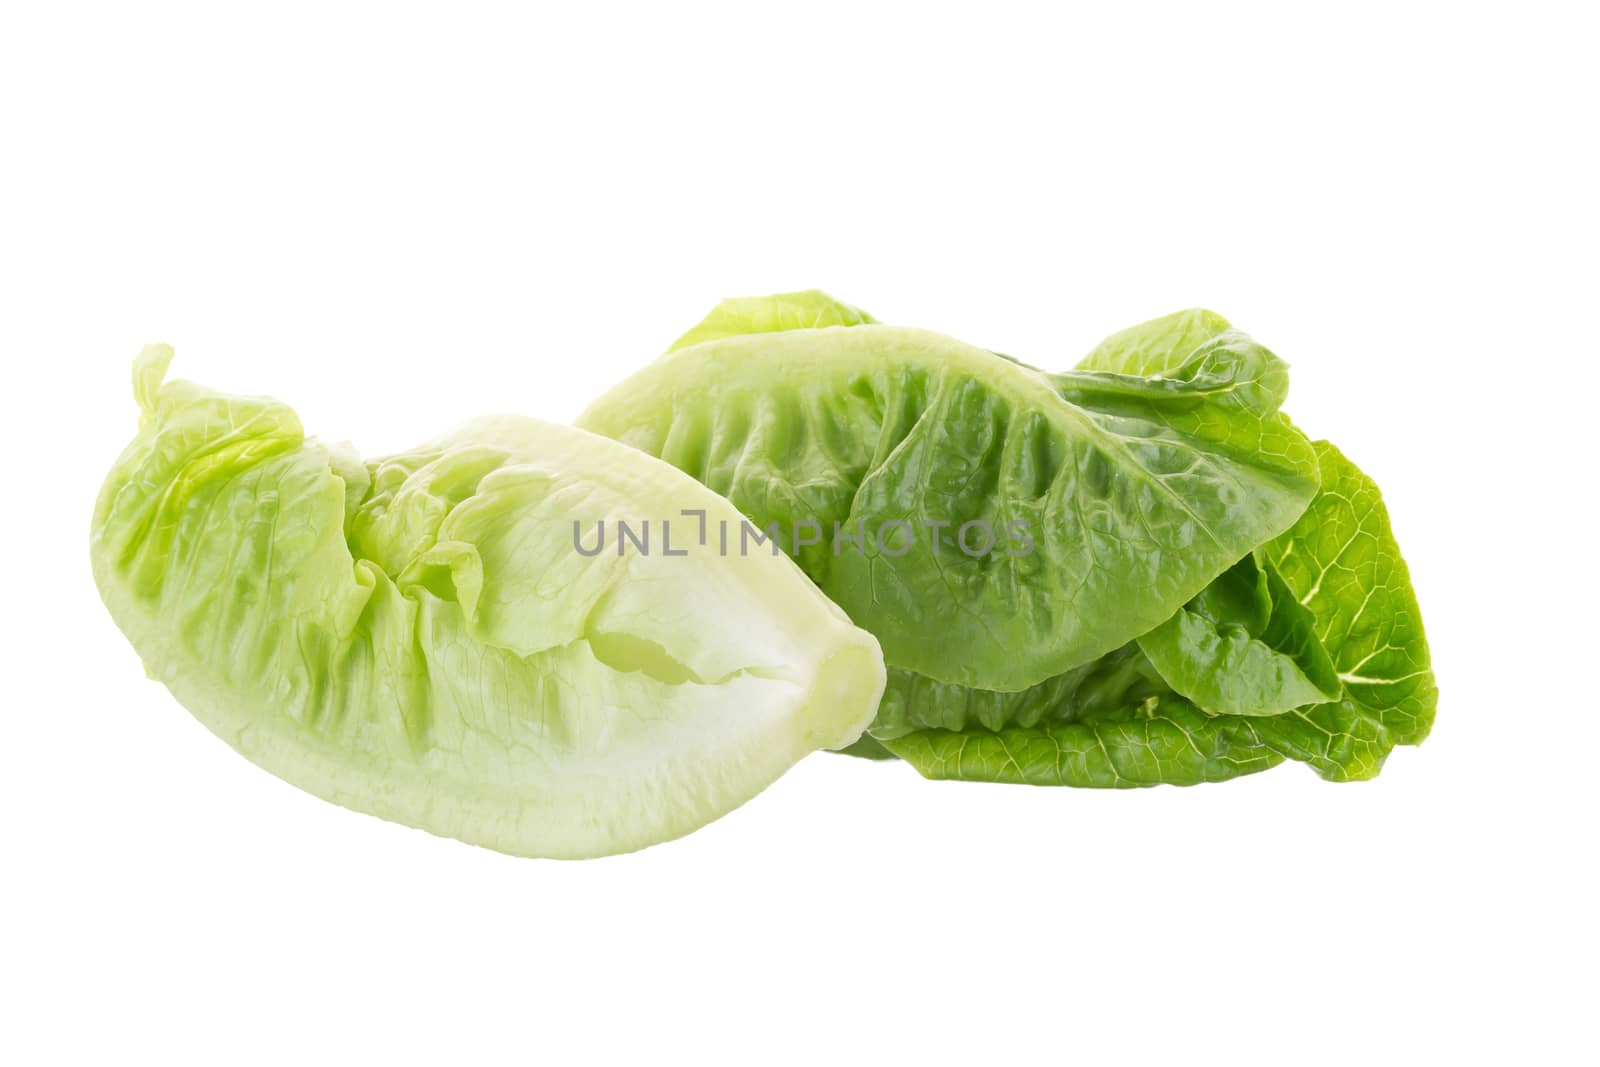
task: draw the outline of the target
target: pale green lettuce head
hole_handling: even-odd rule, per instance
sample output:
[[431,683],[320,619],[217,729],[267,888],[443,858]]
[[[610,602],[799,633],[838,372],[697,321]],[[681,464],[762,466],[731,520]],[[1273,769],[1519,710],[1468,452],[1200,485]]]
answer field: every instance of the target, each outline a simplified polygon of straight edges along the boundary
[[164,376],[171,349],[148,348],[135,369],[141,428],[107,478],[95,511],[92,544],[94,574],[105,602],[147,666],[206,726],[255,763],[310,792],[348,807],[518,855],[582,857],[635,849],[692,831],[749,799],[810,751],[852,743],[872,717],[885,681],[880,650],[783,555],[722,553],[694,537],[698,518],[673,524],[674,556],[657,551],[587,554],[597,522],[679,519],[682,509],[703,511],[711,523],[741,520],[729,503],[663,462],[593,434],[513,416],[478,420],[403,455],[367,461],[306,436],[293,410],[274,399],[228,396]]

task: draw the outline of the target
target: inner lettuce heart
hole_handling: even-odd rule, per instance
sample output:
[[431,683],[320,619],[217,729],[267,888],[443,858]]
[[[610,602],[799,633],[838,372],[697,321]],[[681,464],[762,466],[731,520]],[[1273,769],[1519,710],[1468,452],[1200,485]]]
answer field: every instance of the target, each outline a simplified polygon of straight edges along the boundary
[[252,761],[313,794],[360,811],[521,856],[582,857],[629,851],[690,832],[748,800],[809,752],[853,743],[874,715],[886,677],[879,647],[783,556],[718,554],[683,536],[674,554],[582,550],[578,530],[689,507],[720,521],[741,521],[731,504],[666,464],[595,434],[518,417],[481,418],[407,453],[371,461],[306,436],[293,410],[275,399],[229,396],[164,376],[172,350],[155,345],[135,365],[140,430],[107,477],[94,513],[91,562],[103,600],[147,666],[203,724]]
[[[869,733],[845,751],[874,758],[903,758],[929,777],[1107,787],[1220,781],[1296,759],[1333,781],[1374,777],[1393,745],[1420,743],[1431,725],[1437,696],[1415,598],[1376,486],[1329,443],[1311,443],[1278,411],[1288,391],[1287,365],[1209,311],[1182,312],[1112,335],[1070,372],[1054,375],[929,332],[890,326],[816,291],[725,302],[651,366],[599,399],[579,423],[661,457],[730,498],[884,645],[890,680]],[[1022,520],[1028,551],[975,554],[946,538],[850,539],[863,525],[951,531],[978,520],[992,530]]]

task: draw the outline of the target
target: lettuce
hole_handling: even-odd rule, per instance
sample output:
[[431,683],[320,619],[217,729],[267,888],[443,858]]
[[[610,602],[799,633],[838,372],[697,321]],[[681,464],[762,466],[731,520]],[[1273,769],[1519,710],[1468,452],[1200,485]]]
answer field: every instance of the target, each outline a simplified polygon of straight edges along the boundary
[[721,555],[674,527],[674,554],[579,550],[578,529],[694,508],[714,522],[741,520],[729,503],[662,462],[593,434],[516,417],[483,418],[405,454],[369,461],[306,436],[292,409],[273,399],[228,396],[164,376],[171,349],[148,348],[134,368],[141,427],[106,479],[94,513],[91,562],[103,600],[147,666],[203,724],[252,761],[313,794],[360,811],[522,856],[585,857],[635,849],[692,831],[749,799],[810,751],[852,743],[871,719],[885,681],[880,649],[780,554]]
[[[1376,486],[1328,442],[1311,442],[1279,411],[1288,391],[1287,365],[1214,312],[1185,311],[1112,335],[1070,371],[1053,374],[927,331],[888,326],[819,292],[726,301],[653,364],[600,397],[578,424],[660,457],[708,485],[773,534],[821,588],[881,641],[890,672],[878,716],[850,754],[907,760],[927,777],[1111,787],[1224,780],[1294,759],[1337,781],[1372,777],[1393,745],[1420,743],[1431,725],[1437,696],[1416,601]],[[968,527],[1020,533],[1002,551],[974,552],[952,535]]]

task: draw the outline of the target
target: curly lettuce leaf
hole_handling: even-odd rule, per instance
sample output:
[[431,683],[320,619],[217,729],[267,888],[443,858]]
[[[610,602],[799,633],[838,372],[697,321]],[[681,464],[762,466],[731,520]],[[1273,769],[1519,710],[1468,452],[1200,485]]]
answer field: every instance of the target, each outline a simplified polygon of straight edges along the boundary
[[1323,487],[1303,517],[1290,531],[1263,547],[1263,554],[1295,596],[1314,616],[1317,636],[1330,655],[1345,695],[1339,699],[1259,721],[1263,742],[1287,757],[1311,764],[1323,777],[1337,781],[1375,778],[1393,746],[1421,744],[1432,728],[1438,693],[1416,596],[1377,485],[1329,442],[1315,442],[1323,474]]
[[1222,337],[1233,329],[1229,321],[1217,313],[1204,309],[1190,309],[1143,322],[1113,334],[1103,340],[1077,363],[1076,369],[1155,377],[1165,377],[1182,364],[1187,354]]
[[1223,574],[1169,620],[1139,638],[1139,645],[1172,688],[1209,713],[1255,716],[1276,715],[1304,705],[1339,699],[1342,689],[1335,667],[1316,633],[1314,615],[1295,599],[1275,569],[1262,565],[1252,553]]
[[728,299],[723,301],[701,322],[681,336],[668,348],[669,352],[725,337],[837,326],[852,326],[876,323],[875,319],[862,310],[838,301],[817,289],[765,297]]

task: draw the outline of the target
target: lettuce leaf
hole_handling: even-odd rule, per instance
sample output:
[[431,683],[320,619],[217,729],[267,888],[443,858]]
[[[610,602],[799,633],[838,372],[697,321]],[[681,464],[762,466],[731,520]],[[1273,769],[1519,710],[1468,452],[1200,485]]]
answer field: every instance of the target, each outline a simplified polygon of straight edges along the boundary
[[1139,638],[1139,645],[1172,688],[1210,713],[1256,716],[1274,715],[1309,704],[1338,699],[1342,691],[1334,665],[1316,633],[1314,615],[1297,601],[1275,569],[1260,562],[1254,552],[1224,573],[1169,620]]
[[1316,442],[1324,485],[1305,515],[1289,532],[1264,546],[1263,554],[1314,618],[1317,636],[1329,654],[1343,688],[1343,697],[1260,721],[1263,743],[1289,758],[1309,763],[1325,778],[1338,781],[1374,778],[1394,745],[1419,745],[1429,734],[1435,717],[1438,692],[1417,600],[1378,487],[1330,442]]
[[[812,292],[738,301],[736,316],[721,307],[687,336],[704,339],[668,353],[600,398],[580,417],[579,425],[661,457],[724,496],[776,537],[825,593],[880,639],[888,664],[945,682],[998,691],[1022,690],[1105,655],[1165,621],[1237,560],[1294,523],[1316,490],[1318,465],[1308,440],[1276,413],[1288,382],[1280,360],[1239,332],[1227,330],[1194,349],[1163,378],[1081,369],[1054,376],[935,333],[876,324],[857,310]],[[764,332],[728,333],[754,321]]]

